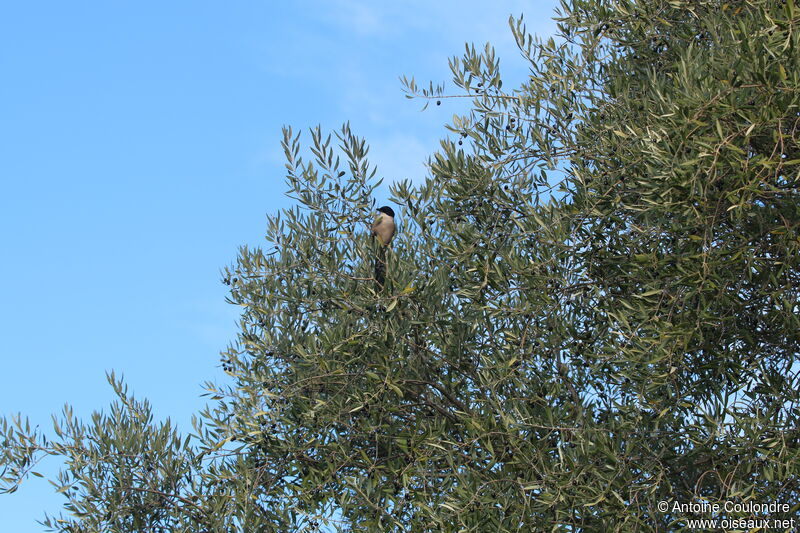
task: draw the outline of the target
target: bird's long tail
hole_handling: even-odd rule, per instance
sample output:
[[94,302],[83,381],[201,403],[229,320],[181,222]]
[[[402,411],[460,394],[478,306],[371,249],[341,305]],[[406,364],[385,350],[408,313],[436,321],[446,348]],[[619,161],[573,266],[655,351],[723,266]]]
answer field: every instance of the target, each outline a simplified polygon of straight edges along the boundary
[[383,288],[385,282],[386,266],[386,246],[379,245],[375,261],[375,269],[374,276],[376,281],[376,285],[379,290]]

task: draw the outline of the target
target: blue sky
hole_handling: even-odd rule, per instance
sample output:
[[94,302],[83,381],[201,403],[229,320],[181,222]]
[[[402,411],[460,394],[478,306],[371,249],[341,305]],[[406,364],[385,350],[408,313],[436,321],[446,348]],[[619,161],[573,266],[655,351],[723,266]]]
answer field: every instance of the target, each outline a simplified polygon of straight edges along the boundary
[[[318,124],[330,131],[348,120],[355,133],[366,138],[379,172],[389,182],[402,178],[423,179],[425,160],[445,134],[443,126],[457,110],[449,101],[420,113],[422,102],[405,100],[398,77],[406,75],[438,83],[450,80],[446,59],[462,53],[465,42],[494,44],[509,88],[527,72],[507,26],[508,15],[524,13],[530,30],[544,37],[555,31],[551,19],[557,0],[506,1],[370,2],[363,0],[337,0],[326,2],[79,1],[6,2],[0,8],[0,242],[5,260],[0,263],[0,414],[24,413],[43,428],[50,428],[50,415],[69,402],[81,418],[106,407],[113,397],[104,372],[121,373],[136,396],[150,399],[159,418],[170,417],[188,432],[191,415],[202,407],[202,381],[225,381],[217,354],[235,337],[237,310],[224,302],[226,288],[220,281],[220,269],[234,261],[238,246],[261,244],[267,215],[285,206],[281,125],[305,130]],[[0,496],[0,533],[39,532],[43,511],[58,513],[62,500],[43,479],[29,479],[16,494]],[[59,465],[49,460],[40,471],[51,474]]]

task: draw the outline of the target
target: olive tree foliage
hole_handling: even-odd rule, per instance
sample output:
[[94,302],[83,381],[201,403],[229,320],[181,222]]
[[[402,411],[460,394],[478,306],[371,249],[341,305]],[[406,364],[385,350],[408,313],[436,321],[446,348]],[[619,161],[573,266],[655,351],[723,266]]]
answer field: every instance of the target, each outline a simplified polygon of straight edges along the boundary
[[280,504],[323,518],[334,509],[351,530],[621,530],[680,527],[690,515],[657,510],[658,501],[797,501],[798,289],[798,79],[797,16],[793,2],[573,1],[563,6],[560,41],[541,42],[528,35],[519,19],[511,27],[531,70],[524,85],[506,93],[492,48],[479,53],[471,47],[451,65],[458,94],[407,82],[409,94],[439,102],[469,97],[472,111],[448,126],[459,143],[445,139],[424,185],[396,184],[393,200],[402,207],[402,230],[391,249],[386,290],[376,291],[368,270],[374,252],[363,229],[370,181],[352,183],[368,173],[354,142],[343,136],[351,178],[341,182],[333,151],[318,132],[313,138],[314,165],[300,161],[298,141],[286,136],[290,186],[303,207],[274,220],[269,237],[278,247],[274,256],[246,250],[239,259],[235,301],[245,307],[243,344],[229,356],[237,382],[225,413],[232,433],[255,431],[252,451],[270,473]]
[[[542,41],[528,34],[520,17],[510,27],[531,72],[521,87],[504,89],[495,52],[470,47],[451,63],[456,91],[406,81],[408,96],[446,105],[466,99],[470,112],[454,118],[421,186],[401,181],[391,187],[400,229],[387,254],[386,285],[379,287],[372,276],[377,247],[368,235],[378,181],[364,142],[345,127],[333,137],[313,129],[308,157],[298,135],[286,129],[287,185],[297,205],[269,219],[266,247],[243,250],[225,274],[231,302],[242,307],[241,334],[222,357],[229,384],[207,384],[214,401],[198,418],[193,443],[185,443],[125,402],[111,415],[127,422],[81,430],[87,435],[133,435],[85,443],[71,432],[57,444],[6,423],[5,481],[15,484],[39,451],[76,457],[64,474],[80,482],[68,491],[71,532],[107,521],[120,531],[142,530],[130,521],[151,527],[261,530],[332,529],[347,531],[615,531],[680,529],[693,514],[657,508],[657,502],[779,501],[798,506],[798,365],[800,266],[798,43],[800,16],[792,0],[563,0],[557,38]],[[155,452],[158,476],[144,473],[143,449]]]
[[119,532],[225,531],[235,515],[231,510],[235,489],[203,461],[203,456],[187,438],[182,438],[169,420],[155,424],[149,402],[136,400],[130,396],[125,385],[111,373],[107,377],[118,398],[110,407],[108,413],[94,412],[89,423],[77,420],[68,404],[60,417],[53,417],[53,435],[50,439],[38,428],[31,428],[29,422],[19,417],[0,420],[3,455],[0,459],[0,480],[4,492],[14,492],[27,475],[44,476],[37,471],[43,458],[56,455],[63,460],[63,468],[55,479],[50,480],[57,492],[65,497],[64,512],[57,516],[46,516],[42,523],[48,530],[68,533]]

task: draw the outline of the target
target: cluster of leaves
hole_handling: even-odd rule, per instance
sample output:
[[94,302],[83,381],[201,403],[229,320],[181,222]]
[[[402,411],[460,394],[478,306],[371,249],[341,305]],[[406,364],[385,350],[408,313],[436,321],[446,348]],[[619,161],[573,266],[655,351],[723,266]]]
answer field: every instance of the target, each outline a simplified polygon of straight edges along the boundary
[[[18,480],[38,450],[67,456],[78,447],[83,455],[67,467],[83,484],[71,499],[74,532],[105,516],[175,530],[217,517],[212,529],[276,530],[333,528],[350,531],[674,530],[684,526],[690,514],[658,511],[657,501],[779,501],[798,506],[800,229],[798,128],[800,124],[798,14],[792,0],[564,0],[558,18],[559,40],[541,41],[527,33],[521,18],[510,25],[531,72],[523,86],[506,93],[491,46],[480,52],[471,47],[451,64],[458,95],[407,81],[408,96],[438,101],[467,96],[472,110],[447,126],[457,140],[445,139],[430,161],[430,176],[423,184],[397,183],[391,188],[402,226],[387,255],[386,286],[377,286],[372,275],[376,252],[368,231],[377,181],[364,143],[345,126],[337,135],[338,151],[319,130],[312,131],[311,160],[302,158],[299,135],[284,131],[289,194],[299,205],[269,219],[268,248],[241,250],[238,262],[224,273],[232,303],[243,307],[240,338],[222,355],[230,386],[208,385],[215,402],[197,420],[195,446],[180,442],[168,427],[155,431],[130,400],[112,414],[114,426],[84,431],[131,435],[83,446],[73,430],[59,449],[21,427],[7,426],[6,480]],[[141,475],[143,449],[161,450],[161,476]],[[127,523],[116,530],[145,529]]]
[[23,478],[30,474],[41,477],[35,467],[47,455],[64,458],[64,468],[51,483],[66,499],[63,513],[56,517],[46,517],[42,523],[48,530],[75,533],[102,531],[143,531],[162,532],[207,530],[212,531],[227,531],[235,516],[230,509],[234,500],[232,483],[216,473],[187,437],[182,439],[169,421],[154,424],[150,403],[137,401],[128,394],[126,386],[111,373],[107,378],[119,399],[110,406],[110,413],[95,412],[89,424],[77,420],[67,404],[61,417],[53,419],[54,439],[49,439],[38,429],[18,417],[11,421],[0,419],[0,433],[3,439],[2,480],[6,492],[15,492]]

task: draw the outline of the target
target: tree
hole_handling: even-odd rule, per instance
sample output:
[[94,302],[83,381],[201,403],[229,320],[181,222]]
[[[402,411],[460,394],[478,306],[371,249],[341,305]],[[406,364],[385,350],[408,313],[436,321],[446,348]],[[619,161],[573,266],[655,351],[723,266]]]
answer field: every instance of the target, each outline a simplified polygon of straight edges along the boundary
[[[194,446],[166,430],[154,430],[117,383],[122,404],[116,416],[137,428],[125,443],[160,451],[162,475],[147,479],[119,439],[89,447],[71,432],[59,445],[6,422],[5,480],[13,485],[25,473],[35,452],[82,453],[66,470],[84,485],[65,490],[77,515],[60,531],[145,528],[274,530],[336,528],[352,531],[594,531],[675,530],[710,514],[672,504],[788,503],[787,520],[798,506],[798,297],[800,208],[798,202],[798,14],[792,0],[615,0],[564,0],[559,17],[559,41],[542,42],[526,32],[521,18],[510,25],[531,71],[527,82],[505,93],[494,51],[471,48],[451,63],[457,94],[407,81],[408,95],[428,101],[467,96],[472,109],[447,127],[453,134],[430,159],[430,175],[424,184],[395,183],[391,190],[403,225],[386,256],[386,285],[377,287],[371,270],[376,252],[367,235],[377,182],[364,143],[343,126],[335,145],[318,128],[311,133],[312,162],[303,158],[299,136],[285,130],[289,194],[299,205],[269,219],[269,249],[242,249],[235,265],[225,271],[231,302],[243,307],[240,338],[222,355],[231,386],[212,390],[215,402],[198,419]],[[753,518],[746,509],[722,508],[716,518]],[[80,432],[116,431],[125,423]]]

